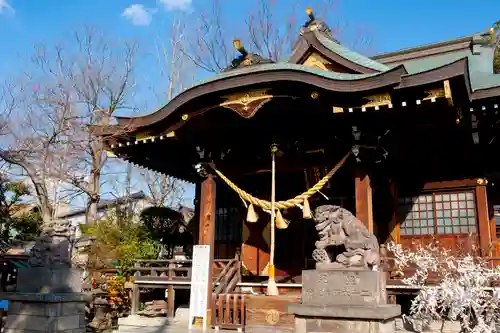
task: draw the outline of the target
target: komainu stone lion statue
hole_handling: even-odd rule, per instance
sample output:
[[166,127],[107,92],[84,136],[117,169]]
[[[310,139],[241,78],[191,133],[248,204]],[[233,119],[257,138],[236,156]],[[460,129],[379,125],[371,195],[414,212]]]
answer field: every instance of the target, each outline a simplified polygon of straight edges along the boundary
[[316,248],[312,253],[313,258],[317,263],[317,268],[325,268],[344,269],[351,268],[377,270],[380,263],[379,247],[378,242],[375,236],[367,230],[366,226],[351,213],[347,210],[338,206],[330,205],[318,206],[315,212],[316,229],[319,235],[319,241],[315,242]]

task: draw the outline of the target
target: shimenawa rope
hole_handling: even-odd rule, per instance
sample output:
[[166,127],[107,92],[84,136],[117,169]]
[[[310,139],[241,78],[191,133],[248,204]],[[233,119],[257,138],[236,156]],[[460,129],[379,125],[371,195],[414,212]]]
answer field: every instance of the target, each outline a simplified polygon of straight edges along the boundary
[[[299,204],[301,204],[317,192],[321,190],[330,179],[346,161],[352,153],[350,150],[335,167],[331,170],[319,181],[315,185],[305,192],[291,199],[284,201],[279,201],[275,202],[276,209],[283,209],[295,207]],[[241,189],[218,170],[214,169],[217,175],[244,200],[264,210],[271,210],[271,202],[269,201],[260,199],[255,197]]]

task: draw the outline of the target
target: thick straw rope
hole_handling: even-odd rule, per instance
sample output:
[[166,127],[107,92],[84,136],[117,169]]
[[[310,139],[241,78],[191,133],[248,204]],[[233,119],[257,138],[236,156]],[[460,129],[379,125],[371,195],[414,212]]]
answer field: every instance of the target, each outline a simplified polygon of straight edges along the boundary
[[[317,183],[311,188],[305,192],[293,198],[285,201],[281,201],[275,202],[275,207],[278,209],[283,209],[295,207],[299,204],[301,204],[317,192],[323,188],[323,187],[338,170],[346,161],[352,152],[350,150],[335,167],[331,170]],[[225,181],[227,185],[231,188],[244,200],[249,202],[255,206],[257,206],[265,210],[271,210],[271,202],[269,201],[260,199],[253,196],[241,189],[222,174],[219,170],[215,169],[215,171],[219,177]]]

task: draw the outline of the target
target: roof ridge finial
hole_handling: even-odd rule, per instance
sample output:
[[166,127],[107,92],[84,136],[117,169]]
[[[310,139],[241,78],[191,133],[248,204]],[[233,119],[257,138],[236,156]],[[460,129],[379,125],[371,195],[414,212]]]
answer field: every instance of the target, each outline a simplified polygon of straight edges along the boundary
[[244,47],[242,41],[238,38],[233,38],[233,47],[241,54],[235,58],[231,63],[229,67],[222,70],[223,72],[240,67],[254,65],[258,64],[273,63],[273,61],[269,59],[263,59],[260,55],[248,52]]
[[308,7],[306,10],[306,14],[308,15],[308,19],[304,25],[300,30],[300,34],[302,35],[309,32],[318,32],[322,34],[336,43],[341,44],[334,38],[330,29],[326,23],[321,19],[315,18],[312,8]]
[[241,39],[238,38],[234,38],[233,41],[233,47],[244,57],[248,55],[248,53],[245,49],[241,40]]
[[307,9],[306,7],[306,14],[308,15],[309,19],[306,23],[305,25],[306,27],[315,20],[315,16],[314,16],[312,8],[308,7]]

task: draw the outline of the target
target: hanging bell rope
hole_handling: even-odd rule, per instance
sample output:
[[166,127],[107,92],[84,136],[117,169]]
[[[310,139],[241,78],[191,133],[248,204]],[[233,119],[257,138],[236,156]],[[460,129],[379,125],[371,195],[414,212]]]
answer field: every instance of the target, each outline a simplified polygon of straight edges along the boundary
[[[352,153],[350,150],[332,170],[331,170],[319,181],[315,185],[305,192],[291,199],[284,201],[279,201],[275,202],[275,207],[277,210],[291,208],[303,203],[304,218],[307,212],[307,215],[312,217],[308,200],[312,195],[321,190],[330,179],[343,165]],[[252,207],[253,212],[251,220],[255,220],[254,216],[256,216],[253,206],[257,206],[264,210],[271,210],[271,202],[269,201],[260,199],[255,197],[241,189],[218,170],[214,169],[217,175],[244,200],[250,203],[249,207]],[[306,207],[307,209],[309,212],[306,211]]]

